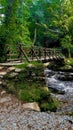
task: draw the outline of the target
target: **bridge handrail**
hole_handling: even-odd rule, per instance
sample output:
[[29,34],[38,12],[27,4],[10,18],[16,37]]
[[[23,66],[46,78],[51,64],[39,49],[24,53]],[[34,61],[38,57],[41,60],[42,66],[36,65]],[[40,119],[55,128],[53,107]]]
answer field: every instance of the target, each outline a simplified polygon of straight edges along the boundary
[[29,62],[31,57],[32,61],[35,57],[38,61],[39,60],[44,57],[45,60],[48,56],[48,58],[53,57],[61,57],[62,55],[62,49],[60,48],[50,48],[38,46],[26,46],[21,44],[17,44],[16,46],[15,44],[15,50],[14,48],[10,48],[10,53],[8,54],[8,58],[9,56],[12,57],[12,55],[15,59],[15,56],[19,57],[23,57],[21,56],[25,57]]

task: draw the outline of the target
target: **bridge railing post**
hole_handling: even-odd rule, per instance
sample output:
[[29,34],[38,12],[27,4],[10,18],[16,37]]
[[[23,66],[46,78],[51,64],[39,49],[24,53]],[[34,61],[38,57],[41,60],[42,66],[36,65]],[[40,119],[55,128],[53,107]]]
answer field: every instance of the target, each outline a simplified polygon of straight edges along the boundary
[[38,54],[37,52],[38,56],[40,62],[42,55],[41,47],[39,47],[37,48]]
[[17,48],[18,54],[17,58],[21,60],[22,62],[22,55],[21,46],[22,48],[21,44],[18,44]]
[[46,60],[46,48],[44,48],[44,60]]

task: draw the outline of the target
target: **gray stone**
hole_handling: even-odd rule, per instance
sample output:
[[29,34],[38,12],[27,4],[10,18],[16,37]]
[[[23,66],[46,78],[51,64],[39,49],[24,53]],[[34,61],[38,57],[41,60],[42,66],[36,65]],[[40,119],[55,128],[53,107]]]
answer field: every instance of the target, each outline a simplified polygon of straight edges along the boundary
[[16,72],[18,73],[22,71],[22,69],[18,68],[16,68],[15,71]]

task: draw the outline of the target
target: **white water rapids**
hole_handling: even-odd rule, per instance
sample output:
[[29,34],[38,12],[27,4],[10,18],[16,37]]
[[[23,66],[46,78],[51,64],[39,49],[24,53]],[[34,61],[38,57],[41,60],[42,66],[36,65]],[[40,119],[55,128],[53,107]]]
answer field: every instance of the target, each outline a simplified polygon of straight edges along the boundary
[[55,90],[61,93],[64,93],[62,92],[67,93],[73,94],[73,73],[67,72],[53,71],[46,68],[44,72],[46,79],[46,84],[50,89]]

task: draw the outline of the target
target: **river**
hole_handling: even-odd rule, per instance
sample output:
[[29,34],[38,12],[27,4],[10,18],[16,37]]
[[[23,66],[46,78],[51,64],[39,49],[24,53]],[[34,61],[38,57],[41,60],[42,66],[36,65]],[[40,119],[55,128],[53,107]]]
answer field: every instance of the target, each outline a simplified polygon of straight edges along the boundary
[[45,76],[46,84],[51,91],[51,94],[56,97],[59,101],[63,103],[62,106],[61,111],[72,112],[73,112],[73,73],[69,72],[55,71],[51,70],[47,68],[46,68],[44,72]]

